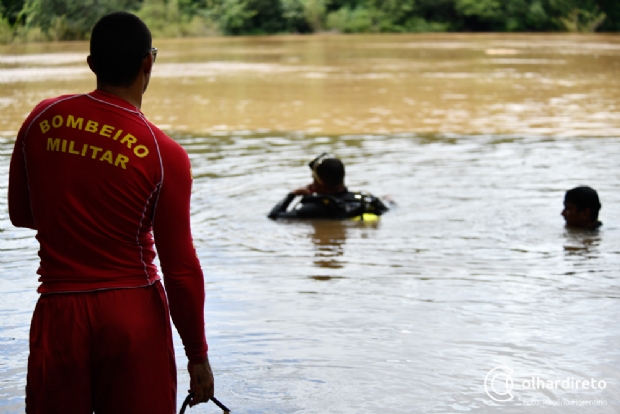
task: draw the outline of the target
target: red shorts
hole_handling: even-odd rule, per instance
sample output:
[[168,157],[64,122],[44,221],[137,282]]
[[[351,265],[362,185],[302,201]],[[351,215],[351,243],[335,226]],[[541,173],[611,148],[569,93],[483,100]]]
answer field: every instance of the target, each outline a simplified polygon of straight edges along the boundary
[[172,414],[176,412],[176,369],[167,301],[161,282],[142,288],[105,290],[93,292],[42,295],[36,305],[31,326],[26,395],[26,412],[30,414],[51,413],[96,414]]

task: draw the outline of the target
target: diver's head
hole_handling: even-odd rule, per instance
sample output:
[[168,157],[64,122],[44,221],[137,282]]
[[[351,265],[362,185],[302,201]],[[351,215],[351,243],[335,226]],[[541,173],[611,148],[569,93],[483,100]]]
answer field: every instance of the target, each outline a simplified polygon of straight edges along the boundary
[[564,205],[564,209],[562,215],[566,221],[566,225],[570,227],[591,228],[598,224],[598,217],[601,206],[597,192],[590,187],[584,186],[580,186],[567,191],[565,196]]
[[327,153],[323,153],[308,164],[312,172],[315,186],[320,186],[327,191],[341,191],[344,187],[345,167],[341,160]]

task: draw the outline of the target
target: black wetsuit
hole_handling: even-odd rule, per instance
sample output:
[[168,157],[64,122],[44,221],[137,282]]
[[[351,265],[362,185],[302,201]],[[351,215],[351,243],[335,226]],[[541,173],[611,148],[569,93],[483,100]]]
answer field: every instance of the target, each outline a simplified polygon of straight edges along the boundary
[[287,210],[292,201],[297,197],[294,193],[290,193],[272,209],[268,216],[271,219],[278,219],[282,218],[293,219],[332,219],[339,220],[359,217],[366,213],[371,213],[376,215],[380,215],[389,210],[378,198],[366,193],[353,193],[346,190],[339,193],[327,195],[325,194],[304,195],[293,210],[287,211]]

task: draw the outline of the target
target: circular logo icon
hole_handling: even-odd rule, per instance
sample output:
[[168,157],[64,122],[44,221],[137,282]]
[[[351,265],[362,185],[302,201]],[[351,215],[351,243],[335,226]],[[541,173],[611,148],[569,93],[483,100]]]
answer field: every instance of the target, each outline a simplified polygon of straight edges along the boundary
[[513,381],[510,375],[515,371],[506,366],[498,366],[487,373],[484,384],[487,395],[494,401],[503,402],[512,400],[514,397],[511,392],[513,388]]

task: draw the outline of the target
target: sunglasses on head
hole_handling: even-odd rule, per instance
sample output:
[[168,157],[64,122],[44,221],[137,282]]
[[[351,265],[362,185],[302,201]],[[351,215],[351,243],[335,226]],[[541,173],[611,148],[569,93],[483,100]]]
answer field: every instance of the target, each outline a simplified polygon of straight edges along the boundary
[[314,160],[310,161],[308,165],[310,169],[311,169],[314,173],[318,167],[324,160],[334,158],[331,154],[327,153],[322,153],[322,154],[315,158]]
[[326,160],[335,158],[335,157],[328,153],[323,153],[317,157],[308,164],[311,170],[312,170],[312,174],[314,178],[318,183],[322,184],[323,182],[321,178],[319,176],[317,172],[318,167]]

